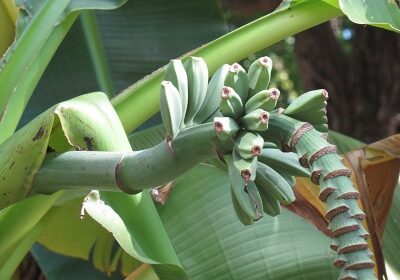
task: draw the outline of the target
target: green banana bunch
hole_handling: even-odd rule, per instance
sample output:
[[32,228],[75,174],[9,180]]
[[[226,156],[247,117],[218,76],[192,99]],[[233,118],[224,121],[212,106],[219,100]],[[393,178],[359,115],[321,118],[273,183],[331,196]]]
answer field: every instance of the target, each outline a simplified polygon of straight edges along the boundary
[[164,81],[161,83],[160,104],[160,109],[161,113],[162,121],[167,132],[167,139],[172,140],[179,132],[180,126],[182,122],[183,117],[182,112],[182,105],[180,96],[178,91],[172,83],[168,81]]
[[236,122],[231,118],[227,117],[215,117],[214,120],[214,126],[217,136],[221,141],[225,141],[235,136],[239,130],[240,129]]
[[276,108],[275,107],[277,103],[277,101],[280,95],[280,91],[276,88],[272,88],[267,90],[263,90],[259,92],[254,95],[246,102],[245,107],[245,112],[248,113],[252,111],[257,109],[261,109],[267,111],[271,111]]
[[264,148],[261,154],[258,159],[262,163],[263,163],[280,172],[284,172],[290,174],[294,176],[303,177],[310,177],[310,171],[299,164],[298,158],[296,154],[291,152],[283,152],[278,149],[270,148]]
[[236,93],[234,89],[230,87],[224,86],[222,89],[221,93],[220,110],[223,115],[227,117],[232,117],[230,118],[238,119],[241,117],[243,110],[243,104],[240,96]]
[[259,220],[262,216],[263,206],[261,197],[257,188],[254,183],[243,178],[243,177],[239,172],[239,170],[236,165],[234,157],[229,155],[225,157],[225,161],[227,162],[229,175],[230,176],[232,200],[234,204],[235,211],[239,219],[242,223],[246,225],[250,224],[254,221]]
[[326,90],[320,89],[321,90],[316,90],[305,93],[298,97],[285,109],[283,113],[296,119],[312,124],[315,128],[321,132],[327,132],[327,121],[328,121],[326,113],[327,113],[326,109],[328,94]]
[[171,60],[167,66],[164,78],[165,81],[170,81],[175,87],[178,91],[180,96],[182,111],[182,121],[181,126],[185,125],[184,124],[184,119],[186,112],[188,104],[188,81],[186,72],[181,61],[176,59]]
[[235,151],[239,154],[241,158],[246,159],[250,159],[259,156],[261,153],[264,141],[264,139],[259,135],[253,132],[246,132],[244,131],[240,133],[235,141],[235,148],[234,146]]
[[249,83],[248,77],[245,70],[244,70],[242,66],[237,63],[235,63],[231,65],[228,73],[225,80],[225,85],[230,87],[234,89],[235,91],[240,97],[243,103],[247,102],[248,97]]
[[270,195],[281,203],[285,204],[289,204],[295,201],[295,196],[292,188],[293,184],[272,168],[258,161],[257,168],[257,175],[255,181],[259,189],[263,189],[266,193]]
[[272,61],[269,57],[265,56],[253,62],[250,67],[248,72],[249,86],[249,96],[252,97],[257,93],[268,88],[271,76],[272,65]]
[[244,116],[242,117],[241,121],[244,127],[249,130],[258,131],[263,131],[267,130],[268,126],[269,117],[269,113],[261,109],[257,109],[248,113]]
[[188,82],[188,104],[186,113],[184,121],[186,125],[191,125],[195,116],[199,111],[202,105],[207,93],[208,81],[208,70],[207,66],[205,62],[202,58],[194,57],[189,57],[187,61],[183,64],[186,70]]

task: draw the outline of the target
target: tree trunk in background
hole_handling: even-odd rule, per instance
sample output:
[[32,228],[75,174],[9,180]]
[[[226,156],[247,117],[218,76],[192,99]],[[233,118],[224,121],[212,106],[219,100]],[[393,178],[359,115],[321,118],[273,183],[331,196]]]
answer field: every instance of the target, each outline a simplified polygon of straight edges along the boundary
[[13,279],[26,280],[44,280],[46,279],[44,275],[38,265],[36,261],[29,252],[27,256],[26,256],[16,272]]
[[328,104],[328,114],[330,128],[367,142],[371,142],[400,131],[400,36],[393,32],[367,26],[353,25],[353,34],[351,50],[349,54],[344,51],[340,43],[335,36],[330,24],[326,23],[299,34],[296,36],[295,51],[299,63],[300,73],[304,81],[305,88],[309,90],[319,88],[324,88],[328,90],[330,98]]

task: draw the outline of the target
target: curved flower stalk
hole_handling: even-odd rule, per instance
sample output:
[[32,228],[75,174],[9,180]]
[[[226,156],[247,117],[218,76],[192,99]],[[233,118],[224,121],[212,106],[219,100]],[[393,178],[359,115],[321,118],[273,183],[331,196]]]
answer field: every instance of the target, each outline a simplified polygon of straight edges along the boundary
[[166,130],[165,141],[149,149],[132,152],[110,152],[90,151],[68,152],[61,154],[49,154],[35,178],[31,193],[52,193],[60,189],[92,189],[94,184],[98,190],[134,193],[170,182],[204,160],[216,158],[225,165],[231,181],[231,196],[236,215],[243,224],[249,225],[262,218],[264,214],[275,216],[281,212],[281,204],[289,204],[296,199],[292,189],[295,184],[295,176],[311,177],[312,181],[321,186],[320,199],[327,204],[326,216],[333,239],[332,249],[338,252],[335,265],[341,268],[340,279],[374,279],[372,254],[366,241],[368,234],[361,221],[366,217],[356,202],[359,195],[349,179],[351,171],[343,166],[334,146],[328,143],[324,134],[327,130],[326,103],[329,94],[324,90],[317,90],[306,93],[298,98],[286,109],[275,109],[279,95],[279,89],[268,89],[273,61],[267,57],[260,58],[252,64],[247,73],[239,64],[223,65],[208,83],[207,65],[200,58],[190,57],[183,63],[178,60],[172,60],[166,70],[165,81],[161,83],[160,109],[163,123]]

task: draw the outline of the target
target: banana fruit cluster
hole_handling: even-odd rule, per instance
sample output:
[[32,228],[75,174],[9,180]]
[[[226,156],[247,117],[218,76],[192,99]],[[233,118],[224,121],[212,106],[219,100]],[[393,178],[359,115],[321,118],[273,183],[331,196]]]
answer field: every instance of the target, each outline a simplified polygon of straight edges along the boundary
[[265,142],[259,133],[267,130],[270,113],[275,109],[280,93],[278,89],[268,87],[270,81],[272,66],[272,60],[268,57],[262,57],[252,63],[247,73],[238,63],[231,65],[220,94],[221,98],[219,107],[222,117],[214,117],[214,126],[220,141],[232,141],[234,147],[232,153],[224,156],[231,182],[231,195],[234,209],[237,216],[244,225],[249,225],[261,218],[265,214],[276,217],[281,211],[281,204],[290,204],[296,199],[292,189],[296,182],[294,176],[310,176],[309,171],[300,166],[297,157],[294,153],[285,153],[279,150],[277,146],[269,142]]
[[[213,120],[217,137],[222,144],[233,146],[232,152],[224,156],[231,183],[231,195],[235,212],[242,223],[248,225],[261,218],[265,214],[276,217],[281,211],[281,204],[288,205],[296,199],[293,190],[295,183],[295,176],[310,177],[310,171],[299,164],[296,154],[289,152],[282,152],[273,142],[266,142],[260,134],[268,129],[268,125],[271,112],[277,111],[276,107],[280,92],[275,88],[268,88],[271,76],[272,60],[265,56],[253,62],[247,73],[241,65],[237,64],[221,66],[208,83],[208,71],[207,66],[203,59],[196,57],[190,57],[183,63],[179,60],[171,60],[167,67],[164,80],[161,85],[160,108],[163,123],[167,132],[167,142],[171,144],[173,139],[185,128],[198,125]],[[326,125],[326,92],[321,90],[307,93],[294,101],[283,113],[301,120],[308,121],[324,129]]]

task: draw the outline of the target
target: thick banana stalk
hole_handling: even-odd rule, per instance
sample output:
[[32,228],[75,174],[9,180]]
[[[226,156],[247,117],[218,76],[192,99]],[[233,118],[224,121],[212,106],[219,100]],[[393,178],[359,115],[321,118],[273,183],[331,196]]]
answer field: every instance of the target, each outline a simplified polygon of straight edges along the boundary
[[230,87],[224,86],[222,89],[221,93],[220,110],[223,115],[234,119],[238,119],[242,116],[243,110],[243,106],[242,101],[240,97],[235,91],[234,89]]
[[[224,85],[224,82],[229,70],[230,66],[226,64],[222,65],[212,77],[208,85],[206,95],[200,109],[194,118],[194,123],[200,124],[206,122],[215,112],[219,111],[220,97],[219,93],[221,92]],[[211,121],[214,119],[212,117]]]
[[216,133],[218,137],[221,141],[225,141],[235,136],[239,130],[240,129],[236,122],[232,118],[226,117],[217,117],[215,118],[214,119],[214,126]]
[[208,81],[208,70],[207,66],[205,62],[202,58],[196,57],[189,57],[187,61],[183,64],[186,70],[188,81],[188,104],[184,122],[185,122],[185,125],[191,125],[196,114],[199,112],[207,93]]
[[264,140],[261,136],[253,132],[246,132],[244,131],[240,133],[235,141],[235,150],[242,158],[247,159],[248,159],[259,156],[261,153]]
[[188,102],[188,81],[186,71],[182,64],[181,60],[175,59],[170,61],[166,69],[164,80],[166,81],[170,81],[175,87],[178,90],[180,97],[182,108],[182,119],[181,126],[185,125],[184,124],[184,118],[186,113]]
[[231,65],[228,73],[225,80],[225,86],[228,86],[234,89],[239,96],[240,96],[243,103],[247,102],[248,96],[249,84],[248,77],[245,70],[244,70],[242,66],[236,63],[235,63]]
[[269,113],[261,109],[257,109],[248,113],[244,116],[242,117],[241,121],[244,127],[249,130],[256,131],[264,131],[268,129]]
[[263,90],[266,90],[269,84],[271,76],[272,65],[272,61],[269,57],[265,56],[253,62],[250,67],[248,72],[249,86],[249,91],[250,97],[254,96],[257,93]]
[[261,109],[267,111],[271,111],[276,108],[277,101],[280,95],[280,91],[276,88],[272,88],[268,90],[263,90],[257,93],[248,100],[245,105],[245,109],[246,113],[248,113],[252,111],[257,109]]
[[177,136],[183,118],[182,113],[182,108],[180,96],[178,91],[172,83],[168,81],[164,81],[161,85],[160,102],[160,110],[163,124],[167,132],[167,138],[170,140]]
[[311,124],[298,121],[285,115],[271,114],[269,130],[262,136],[267,139],[271,135],[279,135],[282,142],[282,146],[297,153],[301,164],[310,168],[311,174],[311,180],[316,184],[320,185],[320,198],[327,203],[326,217],[330,222],[329,227],[334,238],[331,248],[337,251],[338,255],[336,264],[342,268],[341,274],[338,279],[376,279],[373,271],[374,261],[366,256],[370,254],[367,241],[368,233],[365,229],[362,222],[365,217],[365,215],[359,207],[357,203],[358,193],[353,186],[350,177],[351,171],[342,164],[341,159],[336,153],[336,149],[326,141],[322,134],[314,129]]

